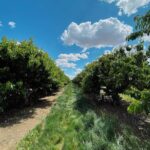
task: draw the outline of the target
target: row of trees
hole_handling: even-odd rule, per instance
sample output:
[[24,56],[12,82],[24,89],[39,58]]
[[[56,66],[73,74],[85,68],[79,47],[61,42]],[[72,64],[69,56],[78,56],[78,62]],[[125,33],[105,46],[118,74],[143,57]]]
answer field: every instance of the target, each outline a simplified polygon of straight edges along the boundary
[[[122,98],[130,102],[130,106],[128,107],[128,111],[135,113],[144,111],[149,114],[150,110],[150,62],[149,64],[150,56],[150,46],[144,51],[144,42],[140,41],[137,45],[131,46],[127,45],[115,49],[109,54],[101,56],[99,59],[86,66],[84,70],[74,78],[73,82],[82,87],[83,91],[87,94],[99,95],[102,88],[106,94],[112,97],[113,103],[118,104],[120,103],[120,99]],[[150,32],[150,11],[146,15],[142,16],[138,16],[135,18],[136,26],[136,31],[127,37],[127,40],[134,40],[140,38],[144,36],[149,36]]]
[[59,69],[51,58],[49,58],[48,54],[44,52],[33,44],[32,40],[26,41],[22,41],[21,43],[3,38],[0,43],[0,112],[3,112],[11,108],[18,107],[35,103],[38,99],[40,97],[49,94],[68,83],[69,81],[68,77],[64,74],[65,73]]

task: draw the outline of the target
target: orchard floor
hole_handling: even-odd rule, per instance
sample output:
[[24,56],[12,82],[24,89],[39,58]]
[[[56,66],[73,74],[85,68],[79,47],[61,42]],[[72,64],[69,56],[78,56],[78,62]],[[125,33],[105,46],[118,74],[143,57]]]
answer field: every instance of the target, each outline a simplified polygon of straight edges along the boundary
[[[147,121],[147,126],[141,126],[141,121],[137,119],[133,116],[128,115],[126,111],[119,107],[115,106],[115,107],[104,104],[100,106],[94,104],[91,97],[87,99],[82,93],[81,89],[72,84],[67,85],[65,88],[63,94],[57,99],[57,103],[52,108],[50,114],[46,117],[42,123],[37,126],[23,139],[19,143],[17,149],[20,150],[150,150],[150,140],[148,135],[150,130],[140,131],[146,129],[150,125]],[[141,127],[139,129],[139,124]]]
[[26,108],[21,110],[18,113],[18,110],[14,110],[5,116],[3,116],[3,119],[0,115],[0,150],[15,150],[18,143],[24,136],[38,124],[45,118],[50,111],[51,106],[54,104],[56,99],[62,94],[63,90],[60,91],[56,93],[51,96],[43,98],[42,99],[38,104],[33,107]]

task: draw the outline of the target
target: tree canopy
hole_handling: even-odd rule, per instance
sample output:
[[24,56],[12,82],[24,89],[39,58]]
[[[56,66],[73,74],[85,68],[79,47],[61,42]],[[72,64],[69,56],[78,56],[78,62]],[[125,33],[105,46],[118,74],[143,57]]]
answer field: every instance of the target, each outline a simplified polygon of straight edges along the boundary
[[[148,61],[150,58],[150,46],[145,51],[143,40],[136,45],[131,46],[131,45],[122,46],[115,49],[110,53],[102,56],[96,61],[90,64],[79,74],[75,77],[73,81],[82,87],[84,93],[88,94],[92,94],[99,95],[101,88],[105,87],[104,89],[106,94],[111,96],[114,104],[119,104],[121,98],[130,101],[130,106],[128,107],[128,111],[133,113],[146,111],[145,112],[150,113],[150,64]],[[133,40],[140,37],[150,34],[150,11],[146,15],[142,16],[138,16],[135,18],[136,28],[135,26],[136,31],[127,37],[128,40]],[[138,97],[134,93],[138,93]]]
[[68,78],[61,69],[57,67],[53,60],[49,57],[47,53],[37,47],[33,44],[32,40],[27,41],[23,41],[20,43],[15,42],[17,41],[7,40],[7,38],[3,38],[1,42],[0,43],[0,110],[1,112],[7,109],[15,107],[18,107],[32,103],[37,100],[39,96],[46,95],[52,92],[62,86],[66,84],[69,80]]

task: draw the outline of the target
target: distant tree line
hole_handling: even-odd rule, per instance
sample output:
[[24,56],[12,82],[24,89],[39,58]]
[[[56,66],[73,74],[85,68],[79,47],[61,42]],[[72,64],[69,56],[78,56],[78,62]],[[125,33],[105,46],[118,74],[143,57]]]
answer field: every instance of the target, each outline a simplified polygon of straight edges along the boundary
[[99,96],[102,88],[105,94],[111,96],[113,104],[120,104],[120,100],[123,99],[129,102],[130,104],[127,110],[132,113],[138,113],[145,112],[147,115],[150,111],[150,46],[147,46],[144,50],[144,42],[142,39],[142,37],[150,35],[150,11],[143,16],[139,16],[135,17],[136,27],[135,26],[136,31],[127,37],[127,40],[133,40],[137,39],[137,40],[141,39],[139,43],[133,46],[129,45],[124,46],[116,48],[109,54],[103,55],[97,60],[86,66],[84,70],[73,79],[73,82],[81,86],[84,93],[89,94],[95,95],[95,97]]
[[37,101],[39,97],[44,96],[50,94],[59,88],[63,86],[69,82],[69,79],[60,68],[56,66],[55,62],[49,57],[47,53],[37,47],[33,44],[32,40],[27,41],[23,41],[20,43],[17,42],[12,40],[7,40],[7,38],[2,38],[1,42],[0,43],[0,112],[3,112],[8,110],[12,108],[22,107],[23,106],[33,104]]

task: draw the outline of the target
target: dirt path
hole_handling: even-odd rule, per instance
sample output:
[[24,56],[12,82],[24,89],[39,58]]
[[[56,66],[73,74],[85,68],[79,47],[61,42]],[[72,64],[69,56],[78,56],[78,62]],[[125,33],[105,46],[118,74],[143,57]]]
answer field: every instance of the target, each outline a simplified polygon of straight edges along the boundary
[[50,110],[51,105],[55,103],[54,102],[57,98],[59,96],[62,94],[63,90],[60,90],[62,91],[56,93],[53,95],[49,97],[42,98],[42,101],[35,106],[34,107],[26,108],[18,112],[17,110],[14,112],[7,114],[8,115],[0,119],[0,150],[15,150],[17,143],[31,130],[38,124],[46,117]]

